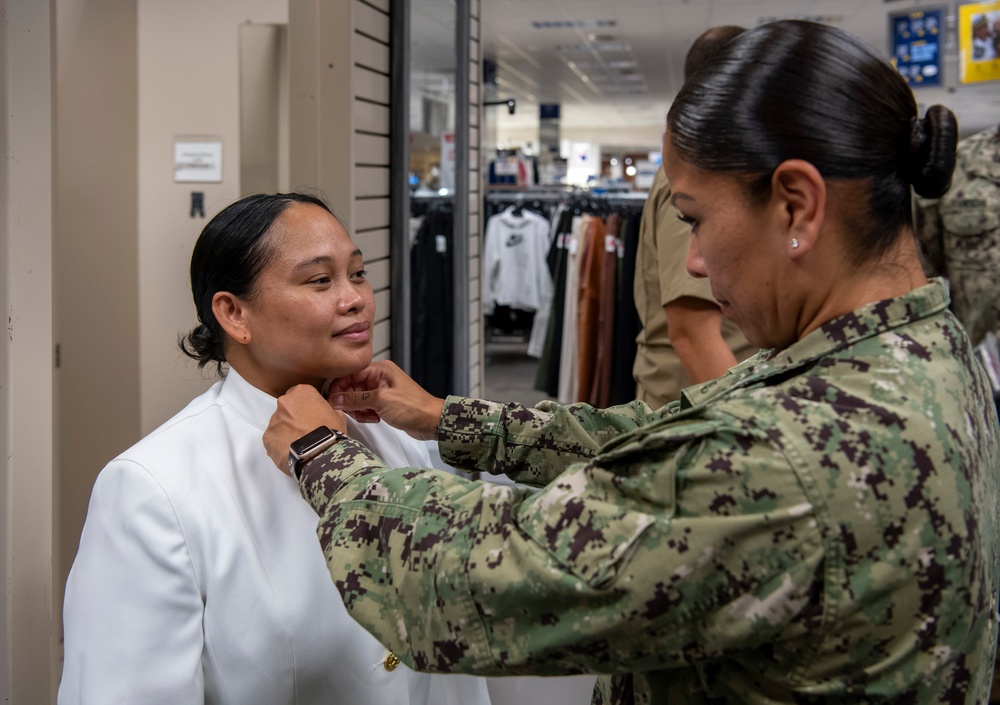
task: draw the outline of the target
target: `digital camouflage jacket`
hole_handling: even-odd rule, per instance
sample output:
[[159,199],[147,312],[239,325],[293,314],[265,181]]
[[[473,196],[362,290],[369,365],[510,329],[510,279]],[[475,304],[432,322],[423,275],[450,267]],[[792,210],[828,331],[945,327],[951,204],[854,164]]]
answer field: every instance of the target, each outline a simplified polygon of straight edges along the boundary
[[916,230],[925,260],[925,268],[929,275],[949,277],[951,287],[952,309],[967,330],[974,343],[978,343],[987,332],[993,330],[1000,338],[1000,211],[1000,129],[993,127],[961,141],[958,146],[955,172],[949,191],[940,199],[916,199]]
[[351,615],[410,666],[420,670],[488,675],[600,673],[593,703],[909,703],[986,703],[997,635],[999,425],[989,389],[966,335],[950,312],[944,282],[936,281],[897,299],[883,300],[831,321],[783,351],[762,352],[718,380],[686,390],[681,401],[657,412],[638,402],[605,410],[544,402],[533,408],[449,396],[441,419],[439,443],[444,460],[464,469],[499,472],[540,489],[482,483],[423,469],[389,469],[355,441],[343,441],[305,467],[301,490],[320,516],[318,534],[334,580]]

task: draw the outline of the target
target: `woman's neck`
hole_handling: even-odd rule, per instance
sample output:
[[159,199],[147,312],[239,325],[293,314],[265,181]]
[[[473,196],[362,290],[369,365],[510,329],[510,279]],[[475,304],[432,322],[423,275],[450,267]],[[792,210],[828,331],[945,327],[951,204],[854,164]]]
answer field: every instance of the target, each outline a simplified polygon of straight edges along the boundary
[[804,307],[799,332],[800,339],[829,321],[874,302],[901,296],[927,283],[920,261],[915,240],[911,231],[903,232],[889,251],[873,262],[859,267],[843,267],[835,274],[825,294],[812,305]]
[[271,371],[263,370],[244,354],[242,349],[238,349],[231,352],[227,351],[227,363],[231,369],[236,371],[248,384],[276,398],[284,394],[291,388],[300,384],[308,384],[322,392],[322,387],[326,380],[282,375]]

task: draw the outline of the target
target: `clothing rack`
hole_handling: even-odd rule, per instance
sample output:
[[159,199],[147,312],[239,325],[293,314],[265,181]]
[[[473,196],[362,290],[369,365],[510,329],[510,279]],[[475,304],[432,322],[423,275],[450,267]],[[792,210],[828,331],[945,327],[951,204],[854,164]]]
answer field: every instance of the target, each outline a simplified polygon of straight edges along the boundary
[[410,213],[411,217],[423,216],[432,211],[450,210],[453,205],[454,199],[453,194],[442,195],[435,193],[415,193],[410,195]]
[[556,201],[565,200],[579,197],[630,202],[645,201],[648,195],[646,191],[625,191],[583,188],[571,186],[548,186],[544,187],[531,187],[514,189],[500,188],[489,188],[486,193],[487,202],[509,201],[519,198],[530,200],[534,199]]
[[412,330],[410,345],[411,376],[426,389],[439,396],[452,390],[454,332],[454,267],[452,250],[454,235],[454,195],[426,192],[411,194],[409,226],[410,230],[410,278],[409,305]]
[[564,205],[576,214],[586,213],[604,216],[623,208],[642,207],[647,197],[647,192],[617,192],[567,187],[559,187],[529,188],[517,190],[488,190],[485,196],[486,204],[484,211],[489,215],[497,213],[513,205],[519,212],[523,207],[551,218],[557,207]]

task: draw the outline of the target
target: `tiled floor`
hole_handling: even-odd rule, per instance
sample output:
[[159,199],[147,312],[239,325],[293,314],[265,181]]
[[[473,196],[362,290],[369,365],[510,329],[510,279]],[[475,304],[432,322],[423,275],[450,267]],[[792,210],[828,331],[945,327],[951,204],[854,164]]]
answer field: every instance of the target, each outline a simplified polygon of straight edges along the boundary
[[484,397],[490,400],[503,402],[514,401],[531,406],[548,397],[545,393],[535,390],[533,385],[538,363],[537,359],[526,355],[527,343],[516,340],[503,340],[493,339],[485,345],[485,364]]
[[[484,397],[496,401],[513,401],[532,405],[548,396],[532,387],[539,360],[527,356],[527,342],[494,339],[486,344],[485,354],[486,370],[484,384]],[[489,690],[493,705],[577,705],[590,702],[595,677],[585,675],[554,678],[542,678],[520,677],[490,679]]]

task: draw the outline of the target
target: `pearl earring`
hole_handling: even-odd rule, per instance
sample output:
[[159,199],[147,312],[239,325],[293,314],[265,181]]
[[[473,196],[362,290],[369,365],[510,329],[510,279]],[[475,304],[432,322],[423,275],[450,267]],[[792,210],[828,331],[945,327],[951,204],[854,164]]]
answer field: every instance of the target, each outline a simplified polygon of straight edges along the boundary
[[793,238],[790,243],[792,248],[796,250],[799,246],[799,242],[797,238]]

